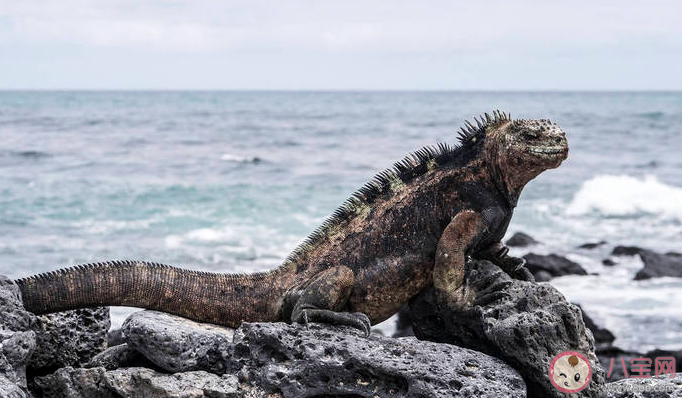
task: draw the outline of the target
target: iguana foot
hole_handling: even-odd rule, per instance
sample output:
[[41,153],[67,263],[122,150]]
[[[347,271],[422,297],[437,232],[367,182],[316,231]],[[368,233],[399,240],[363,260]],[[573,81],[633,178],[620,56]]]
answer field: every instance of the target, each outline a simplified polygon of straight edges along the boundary
[[526,260],[523,258],[508,256],[509,248],[503,245],[500,241],[477,253],[477,257],[488,260],[496,264],[510,276],[514,279],[534,282],[535,280],[532,274],[525,266]]
[[504,257],[500,262],[500,267],[509,275],[513,278],[519,280],[526,281],[535,282],[535,279],[531,272],[525,267],[526,261],[524,258],[515,257],[509,256]]
[[300,313],[299,317],[293,321],[304,324],[310,322],[317,322],[343,326],[348,326],[353,327],[362,331],[365,337],[370,336],[371,323],[368,317],[364,313],[358,312],[337,312],[329,310],[319,309],[302,309]]

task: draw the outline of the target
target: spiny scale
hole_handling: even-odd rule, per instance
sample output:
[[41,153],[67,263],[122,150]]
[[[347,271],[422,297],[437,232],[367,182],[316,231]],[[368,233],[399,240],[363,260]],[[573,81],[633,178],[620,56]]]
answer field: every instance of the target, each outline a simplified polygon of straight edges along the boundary
[[511,115],[495,110],[492,117],[487,113],[480,117],[480,121],[475,117],[478,127],[474,126],[470,121],[464,121],[465,125],[458,134],[459,146],[452,146],[446,143],[440,143],[436,146],[426,146],[410,154],[394,164],[392,168],[384,170],[373,177],[370,181],[355,192],[337,209],[286,258],[285,264],[296,261],[298,257],[313,247],[319,242],[323,241],[330,229],[354,217],[358,207],[369,205],[383,193],[389,190],[392,182],[399,180],[405,183],[429,171],[429,162],[434,161],[436,166],[445,163],[459,155],[469,145],[475,142],[472,138],[483,135],[487,127],[496,123],[511,120]]

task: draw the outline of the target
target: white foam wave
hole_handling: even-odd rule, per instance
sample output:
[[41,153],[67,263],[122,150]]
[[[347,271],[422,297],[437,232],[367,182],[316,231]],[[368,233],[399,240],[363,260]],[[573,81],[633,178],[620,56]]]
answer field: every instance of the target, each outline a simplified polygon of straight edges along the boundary
[[87,219],[73,222],[73,226],[88,233],[95,234],[101,234],[114,231],[135,230],[147,229],[154,223],[160,221],[159,216],[147,219],[131,220],[105,220]]
[[613,216],[617,217],[634,216],[645,214],[653,214],[669,219],[682,220],[682,188],[661,183],[655,176],[647,176],[642,179],[626,175],[599,175],[585,182],[565,210],[567,215],[585,215],[597,212],[603,216]]
[[221,156],[221,160],[239,163],[257,163],[261,161],[262,160],[258,157],[254,156],[248,157],[231,154],[230,153],[226,153]]
[[[241,272],[251,272],[271,268],[280,264],[301,238],[288,234],[284,234],[279,230],[259,225],[241,225],[217,226],[213,228],[202,228],[189,231],[183,234],[173,234],[165,237],[165,244],[167,248],[182,252],[184,256],[206,264],[222,264],[229,267],[228,271]],[[257,259],[256,264],[250,262]]]

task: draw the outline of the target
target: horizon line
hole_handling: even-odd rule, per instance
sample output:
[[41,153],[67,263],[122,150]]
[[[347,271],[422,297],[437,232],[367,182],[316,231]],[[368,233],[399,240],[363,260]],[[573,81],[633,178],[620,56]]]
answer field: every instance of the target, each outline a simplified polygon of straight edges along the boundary
[[0,88],[0,92],[265,92],[284,92],[335,93],[373,93],[386,92],[405,93],[409,92],[440,93],[681,93],[682,89],[335,89],[331,88],[309,89],[262,89],[256,88],[230,89],[182,88]]

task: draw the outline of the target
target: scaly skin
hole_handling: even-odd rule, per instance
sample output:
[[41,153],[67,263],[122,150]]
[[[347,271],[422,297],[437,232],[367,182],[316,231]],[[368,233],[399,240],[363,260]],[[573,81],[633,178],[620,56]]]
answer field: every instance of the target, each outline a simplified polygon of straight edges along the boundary
[[568,154],[566,137],[558,126],[547,120],[513,120],[502,112],[494,112],[492,117],[487,114],[475,126],[469,122],[460,135],[461,146],[452,147],[445,144],[421,149],[377,176],[352,196],[275,270],[263,273],[237,275],[197,272],[148,262],[120,261],[73,267],[18,280],[26,308],[38,314],[99,305],[124,305],[164,311],[200,321],[236,327],[243,321],[324,322],[354,326],[369,334],[370,325],[387,319],[421,290],[431,283],[435,286],[440,305],[457,309],[471,308],[475,303],[473,297],[489,301],[497,299],[494,289],[481,295],[463,281],[467,256],[492,260],[513,277],[532,281],[522,259],[510,257],[502,242],[522,188],[544,170],[558,167]]

